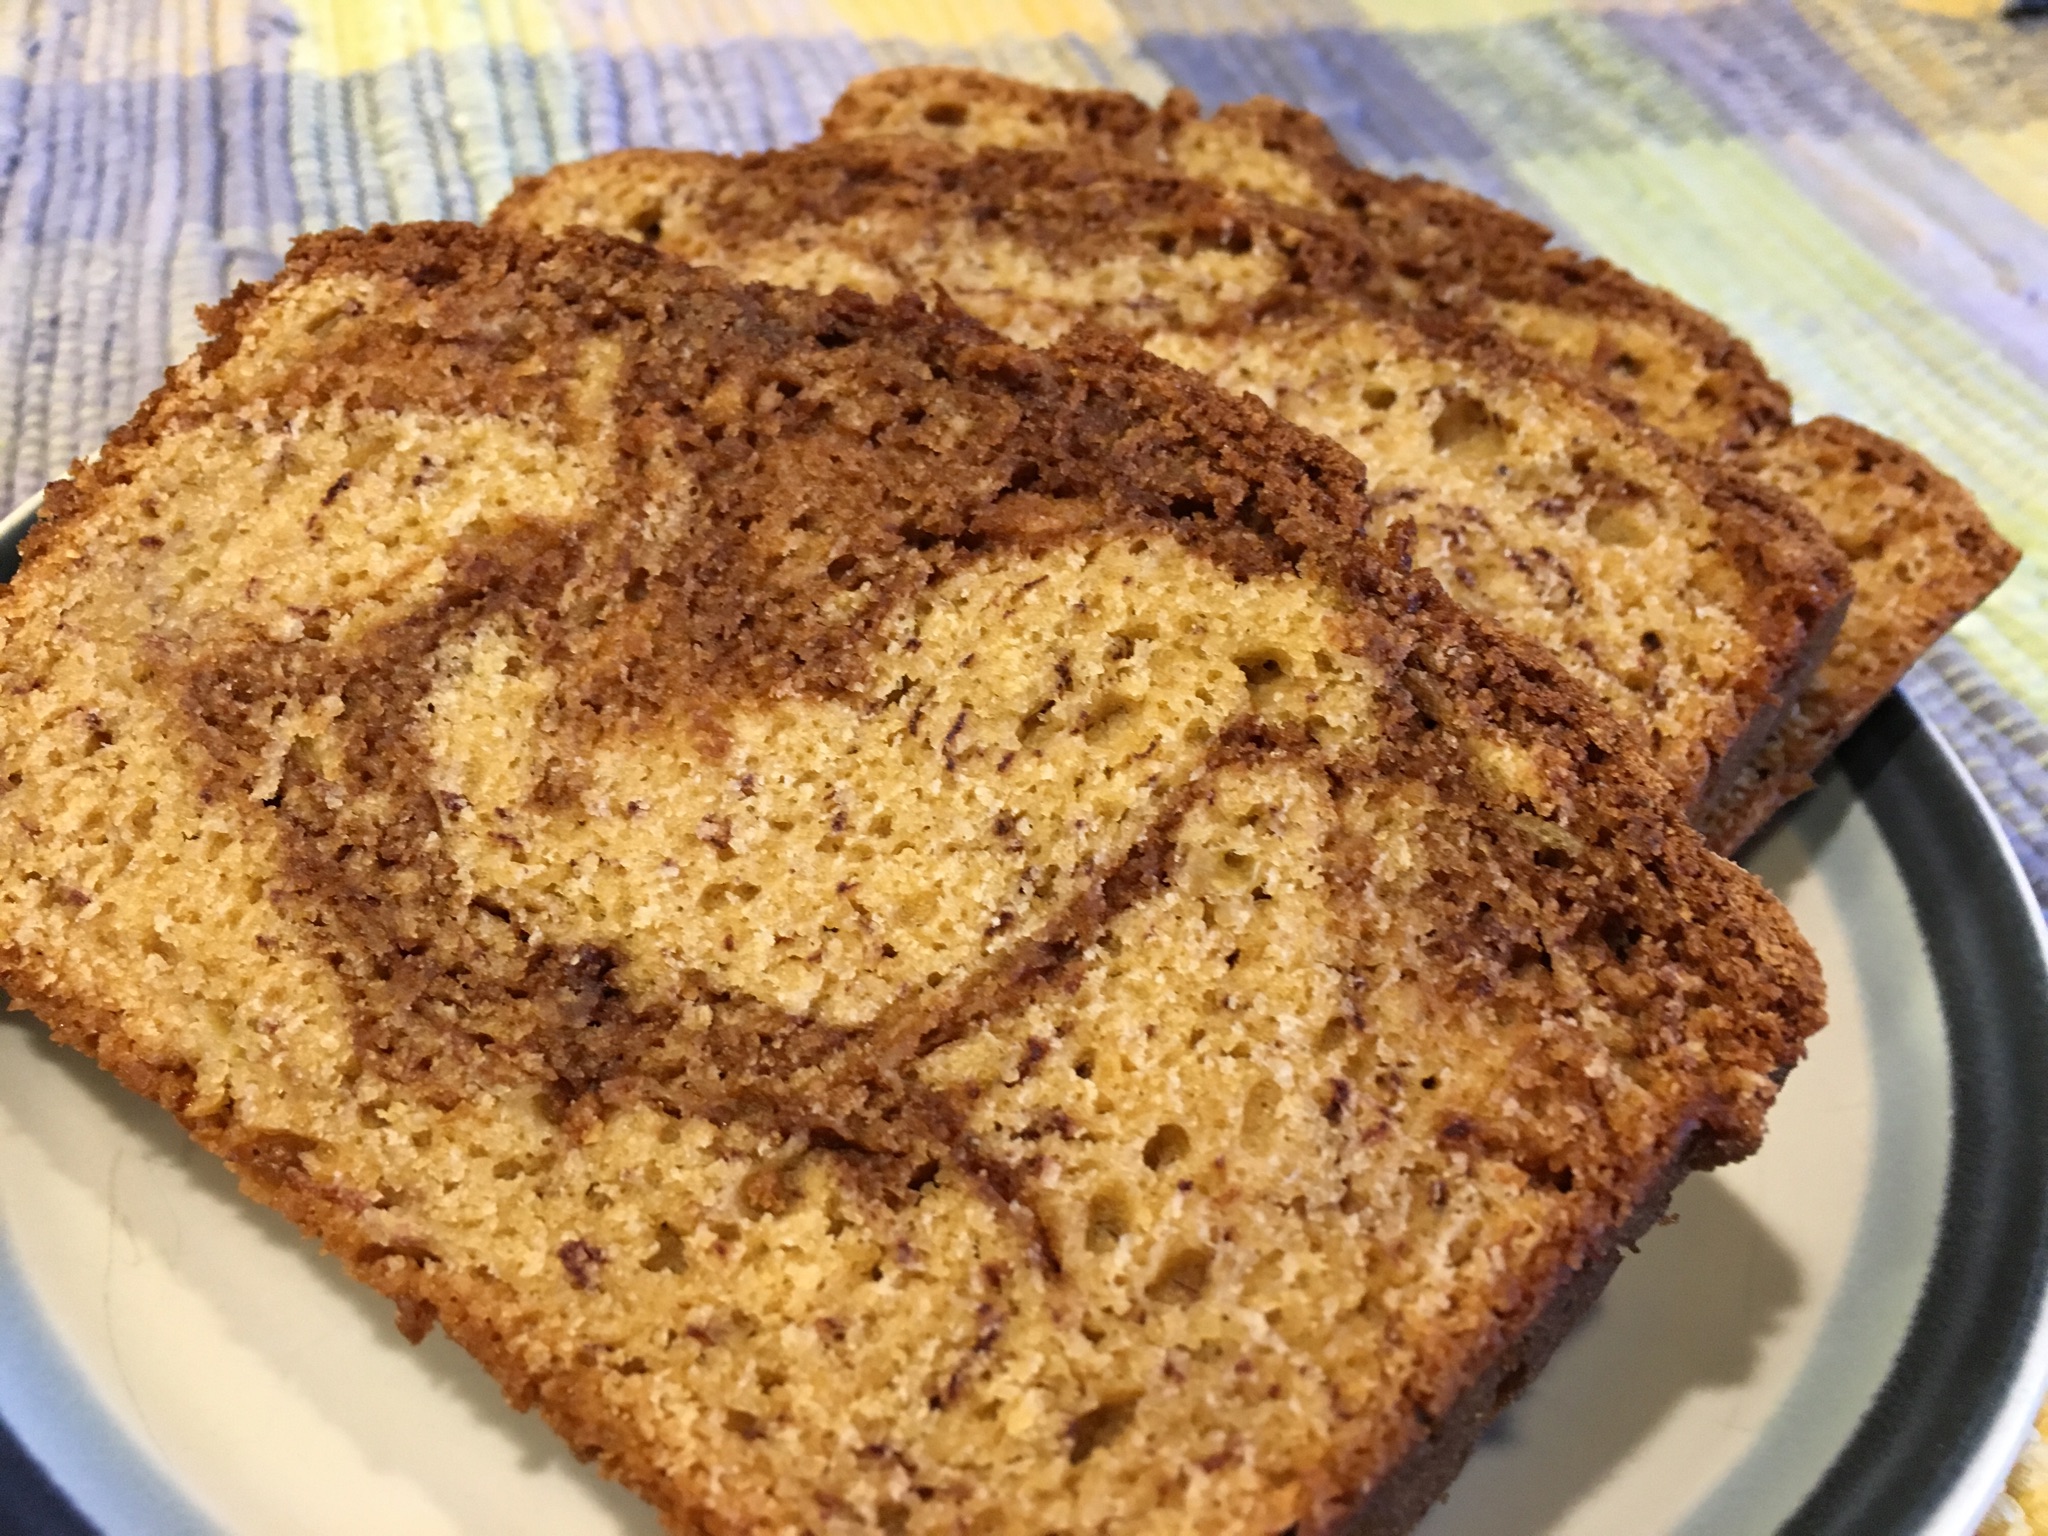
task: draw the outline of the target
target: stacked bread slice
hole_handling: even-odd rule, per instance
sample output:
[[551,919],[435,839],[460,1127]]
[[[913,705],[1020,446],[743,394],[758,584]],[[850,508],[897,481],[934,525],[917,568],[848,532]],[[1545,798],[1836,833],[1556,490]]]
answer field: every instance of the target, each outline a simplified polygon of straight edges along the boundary
[[1341,218],[1374,255],[1369,288],[1394,306],[1469,317],[1499,329],[1633,407],[1643,420],[1703,455],[1735,464],[1800,501],[1847,557],[1858,595],[1825,658],[1762,747],[1695,815],[1718,847],[1740,846],[1777,808],[1810,786],[1812,773],[1934,641],[2000,583],[2018,560],[2018,551],[1995,533],[1968,491],[1906,446],[1837,416],[1793,423],[1788,393],[1720,322],[1613,266],[1553,245],[1549,230],[1479,196],[1423,177],[1391,178],[1349,162],[1319,118],[1271,98],[1227,105],[1205,120],[1191,94],[1176,90],[1156,109],[1122,93],[1054,90],[966,69],[906,68],[870,76],[849,87],[825,123],[826,137],[913,134],[967,147],[1047,147],[1159,165],[1222,187]]
[[882,137],[818,143],[749,158],[633,150],[558,169],[519,188],[492,216],[497,226],[547,230],[593,225],[762,282],[948,300],[1016,340],[1043,344],[1082,324],[1121,332],[1233,392],[1246,391],[1361,456],[1372,482],[1374,537],[1412,526],[1411,554],[1463,602],[1546,646],[1644,739],[1687,805],[1705,810],[1739,779],[1832,642],[1852,588],[1841,552],[1791,500],[1753,478],[1704,462],[1502,336],[1479,326],[1393,310],[1371,294],[1379,259],[1334,221],[1131,162],[1028,149],[963,150],[914,139]]
[[1076,114],[1123,140],[998,146],[855,134],[749,161],[636,153],[553,173],[476,226],[421,225],[316,236],[208,316],[211,339],[49,502],[0,614],[0,981],[66,1040],[160,1103],[423,1333],[437,1324],[679,1532],[1397,1532],[1411,1527],[1690,1169],[1745,1155],[1823,1011],[1819,969],[1782,907],[1696,831],[1748,792],[1842,620],[1850,562],[1807,509],[1763,479],[1701,457],[1471,310],[1388,291],[1385,259],[1343,213],[1206,182],[1158,146],[1200,141],[1136,104],[899,75],[871,98],[950,136]]

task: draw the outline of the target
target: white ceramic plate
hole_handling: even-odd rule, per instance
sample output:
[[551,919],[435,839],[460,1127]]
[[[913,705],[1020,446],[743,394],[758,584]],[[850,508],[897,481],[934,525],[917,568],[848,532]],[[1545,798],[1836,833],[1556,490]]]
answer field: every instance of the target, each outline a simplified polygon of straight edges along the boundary
[[[2040,1318],[2048,1247],[2048,1130],[2033,1107],[2048,1102],[2048,983],[2038,913],[1986,809],[1937,740],[1894,700],[1861,732],[1823,784],[1747,860],[1788,902],[1825,964],[1833,1020],[1788,1084],[1759,1157],[1690,1181],[1586,1322],[1520,1402],[1495,1425],[1423,1536],[1700,1536],[1767,1531],[1968,1535],[1993,1497],[2048,1381]],[[650,1512],[579,1465],[538,1421],[510,1412],[485,1374],[438,1334],[416,1350],[399,1339],[385,1303],[348,1281],[280,1218],[240,1198],[223,1167],[188,1143],[174,1122],[15,1015],[0,1023],[0,1527],[63,1536],[357,1535],[622,1536],[659,1530]],[[6,561],[31,508],[0,525]]]

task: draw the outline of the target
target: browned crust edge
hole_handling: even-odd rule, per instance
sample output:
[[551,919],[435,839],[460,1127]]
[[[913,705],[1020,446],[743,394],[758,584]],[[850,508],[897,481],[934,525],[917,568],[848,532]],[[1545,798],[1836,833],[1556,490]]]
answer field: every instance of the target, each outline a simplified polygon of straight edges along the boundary
[[1490,1422],[1516,1399],[1595,1304],[1623,1258],[1661,1220],[1676,1189],[1690,1171],[1722,1160],[1709,1135],[1701,1133],[1690,1139],[1676,1157],[1660,1171],[1629,1218],[1608,1232],[1577,1272],[1562,1278],[1534,1319],[1435,1424],[1429,1437],[1365,1497],[1321,1526],[1304,1527],[1303,1536],[1404,1536],[1446,1495]]
[[[1467,287],[1505,298],[1649,323],[1664,329],[1708,364],[1732,419],[1721,446],[1732,448],[1791,424],[1789,394],[1767,371],[1750,347],[1715,318],[1604,260],[1554,245],[1555,233],[1540,223],[1456,186],[1419,176],[1391,177],[1351,162],[1320,117],[1275,98],[1260,96],[1218,108],[1214,121],[1252,127],[1266,149],[1296,163],[1336,205],[1362,221],[1433,227],[1448,233],[1447,251]],[[1176,88],[1154,109],[1132,95],[1112,90],[1051,90],[972,68],[915,64],[877,72],[849,84],[823,122],[822,137],[849,137],[886,131],[905,100],[952,92],[1016,106],[1043,119],[1057,119],[1079,149],[1088,143],[1143,163],[1162,164],[1170,158],[1172,141],[1203,114],[1193,93]],[[928,118],[924,132],[944,133],[946,122]]]
[[1773,442],[1756,445],[1742,457],[1749,470],[1788,490],[1819,481],[1864,477],[1889,511],[1883,525],[1870,531],[1867,543],[1849,548],[1858,593],[1839,646],[1827,654],[1813,686],[1803,691],[1796,710],[1746,772],[1730,778],[1703,805],[1695,823],[1722,852],[1741,847],[1784,806],[1813,786],[1813,774],[1939,637],[1992,593],[2018,564],[2022,551],[1998,534],[1971,493],[1911,449],[1857,424],[1831,415],[1810,420]]
[[1266,146],[1300,164],[1336,203],[1364,221],[1370,213],[1397,222],[1428,225],[1451,234],[1460,281],[1494,297],[1580,313],[1632,320],[1661,328],[1703,361],[1713,376],[1730,420],[1719,446],[1733,448],[1790,424],[1788,391],[1771,377],[1752,349],[1720,321],[1604,259],[1585,256],[1557,244],[1551,229],[1464,189],[1419,176],[1392,178],[1353,163],[1343,154],[1321,118],[1281,101],[1263,96],[1219,108],[1216,121],[1254,124]]

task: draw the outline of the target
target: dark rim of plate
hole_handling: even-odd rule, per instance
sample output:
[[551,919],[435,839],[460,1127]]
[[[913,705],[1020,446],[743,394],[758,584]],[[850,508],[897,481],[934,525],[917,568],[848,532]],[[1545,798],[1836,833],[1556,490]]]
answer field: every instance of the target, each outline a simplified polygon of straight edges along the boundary
[[[1782,1530],[1783,1536],[1903,1536],[1922,1532],[1961,1479],[2013,1393],[2048,1282],[2048,1127],[2048,977],[2031,897],[2010,873],[2000,834],[1927,727],[1896,694],[1885,701],[1842,749],[1838,759],[1877,823],[1905,882],[1936,980],[1950,1050],[1953,1101],[1951,1162],[1936,1251],[1904,1343],[1882,1388],[1845,1446]],[[0,1527],[55,1536],[99,1535],[0,1419]],[[0,582],[13,575],[23,524],[0,534]]]
[[1906,1338],[1881,1389],[1850,1440],[1782,1530],[1785,1536],[1853,1536],[1921,1532],[1965,1473],[2018,1383],[2048,1281],[2048,1138],[2048,979],[2032,897],[2012,872],[2001,835],[1928,727],[1895,694],[1845,743],[1838,760],[1876,821],[1906,885],[1941,1000],[1953,1079],[1950,1165],[1935,1253]]

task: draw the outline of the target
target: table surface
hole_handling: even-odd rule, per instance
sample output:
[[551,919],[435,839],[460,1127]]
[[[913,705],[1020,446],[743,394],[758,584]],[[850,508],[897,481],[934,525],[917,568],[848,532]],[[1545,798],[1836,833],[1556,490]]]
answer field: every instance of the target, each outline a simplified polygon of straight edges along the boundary
[[[56,5],[20,0],[0,11],[0,506],[14,504],[96,445],[199,337],[193,307],[274,269],[292,235],[338,224],[481,215],[524,173],[630,143],[741,150],[804,140],[846,81],[880,66],[929,61],[974,63],[1061,85],[1116,85],[1150,97],[1185,84],[1210,105],[1264,91],[1322,113],[1353,155],[1382,168],[1447,178],[1505,202],[1726,319],[1793,389],[1802,414],[1843,413],[1903,439],[1962,480],[2027,556],[2012,579],[1913,672],[1905,690],[1957,750],[1999,814],[2038,896],[2048,898],[2048,412],[2048,19],[2005,16],[1996,0],[879,0],[177,0]],[[2048,1453],[2035,1446],[1985,1531],[2048,1535]]]

